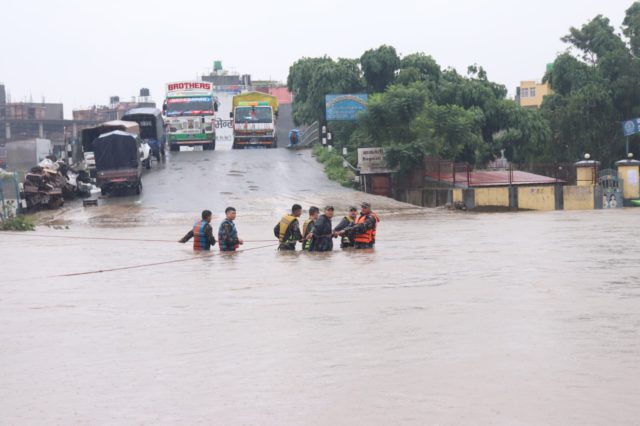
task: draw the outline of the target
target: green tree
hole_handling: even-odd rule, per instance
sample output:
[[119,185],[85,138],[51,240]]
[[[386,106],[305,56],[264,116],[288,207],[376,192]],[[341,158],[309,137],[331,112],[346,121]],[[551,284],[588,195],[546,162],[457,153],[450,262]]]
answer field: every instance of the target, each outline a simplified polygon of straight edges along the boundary
[[400,60],[394,47],[383,45],[378,48],[368,50],[361,56],[360,61],[369,92],[372,93],[379,93],[384,91],[388,85],[394,81],[396,71],[400,65]]
[[631,7],[627,9],[623,23],[623,33],[629,40],[631,51],[636,58],[640,58],[640,2],[634,2]]
[[574,27],[570,28],[570,33],[562,38],[563,41],[572,45],[577,49],[582,52],[582,59],[591,64],[596,65],[597,61],[609,52],[617,50],[625,50],[625,44],[615,32],[614,28],[611,26],[608,18],[598,15],[588,23],[584,25],[579,29]]
[[640,46],[640,3],[636,2],[627,10],[622,29],[627,41],[617,34],[607,18],[599,15],[579,28],[571,28],[569,34],[562,39],[578,51],[578,58],[567,52],[556,57],[552,71],[545,76],[555,93],[545,99],[542,108],[542,114],[550,124],[551,132],[550,151],[559,159],[566,161],[575,161],[588,152],[608,167],[624,156],[624,140],[619,122],[640,116],[640,60],[636,57]]
[[304,58],[293,64],[290,68],[288,79],[288,88],[294,94],[293,115],[295,124],[309,124],[317,120],[324,121],[325,95],[335,93],[351,93],[364,91],[364,83],[357,59],[340,59],[336,61],[326,56],[319,58]]

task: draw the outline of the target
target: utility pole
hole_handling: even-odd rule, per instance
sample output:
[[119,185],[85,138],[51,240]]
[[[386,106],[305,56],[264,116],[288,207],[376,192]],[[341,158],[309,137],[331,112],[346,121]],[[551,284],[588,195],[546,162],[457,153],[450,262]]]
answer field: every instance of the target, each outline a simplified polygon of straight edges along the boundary
[[71,165],[72,160],[70,154],[69,156],[70,147],[68,143],[67,132],[67,126],[63,126],[64,140],[64,154],[66,161],[67,165]]

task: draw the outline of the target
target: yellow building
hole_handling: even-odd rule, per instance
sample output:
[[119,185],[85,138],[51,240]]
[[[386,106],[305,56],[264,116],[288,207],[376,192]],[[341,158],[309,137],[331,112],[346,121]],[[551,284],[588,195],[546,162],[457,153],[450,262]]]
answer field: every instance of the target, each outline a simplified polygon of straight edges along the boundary
[[530,108],[539,108],[541,105],[544,97],[552,93],[549,83],[538,83],[535,81],[521,81],[520,85],[517,90],[517,101],[521,107]]

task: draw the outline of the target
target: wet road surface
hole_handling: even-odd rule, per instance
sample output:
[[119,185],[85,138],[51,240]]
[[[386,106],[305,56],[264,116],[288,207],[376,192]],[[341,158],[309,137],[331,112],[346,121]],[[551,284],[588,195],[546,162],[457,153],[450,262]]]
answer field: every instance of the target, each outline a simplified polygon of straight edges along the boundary
[[[0,234],[0,407],[2,424],[259,424],[272,425],[577,424],[582,425],[637,424],[640,411],[640,300],[638,210],[532,213],[477,214],[415,209],[395,201],[366,196],[383,215],[375,251],[336,251],[324,254],[278,253],[270,242],[272,227],[291,202],[334,204],[340,209],[360,201],[363,195],[328,182],[309,154],[272,149],[267,151],[179,153],[145,176],[143,196],[105,199],[100,207],[85,209],[74,203],[55,216],[54,223],[69,226],[67,231],[40,227],[36,235],[176,240],[189,229],[198,210],[210,208],[218,214],[228,203],[238,207],[238,226],[246,252],[194,256],[189,246],[170,242],[81,240]],[[67,277],[55,275],[177,260],[165,265]]]

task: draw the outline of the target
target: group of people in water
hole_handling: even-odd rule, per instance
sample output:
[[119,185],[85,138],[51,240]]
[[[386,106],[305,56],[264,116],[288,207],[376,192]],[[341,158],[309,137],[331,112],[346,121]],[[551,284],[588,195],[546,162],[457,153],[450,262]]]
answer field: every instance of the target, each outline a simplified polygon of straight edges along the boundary
[[[303,250],[315,252],[333,251],[333,238],[340,238],[340,248],[346,248],[365,249],[374,247],[376,239],[377,227],[380,220],[377,214],[371,210],[371,205],[367,202],[363,202],[359,213],[357,207],[350,207],[348,212],[334,229],[332,226],[335,210],[333,206],[326,206],[321,214],[319,208],[314,206],[309,208],[309,216],[301,225],[299,219],[302,214],[302,206],[298,204],[293,205],[290,213],[285,214],[275,226],[273,232],[279,243],[278,250],[289,251],[295,251],[297,244],[301,243]],[[244,242],[239,236],[235,223],[237,213],[235,207],[227,207],[225,211],[225,218],[219,226],[217,240],[213,232],[213,228],[211,224],[212,212],[208,210],[204,210],[201,215],[201,219],[194,224],[192,229],[178,242],[185,243],[193,238],[194,250],[200,251],[209,250],[218,243],[221,251],[226,252],[236,251]]]

